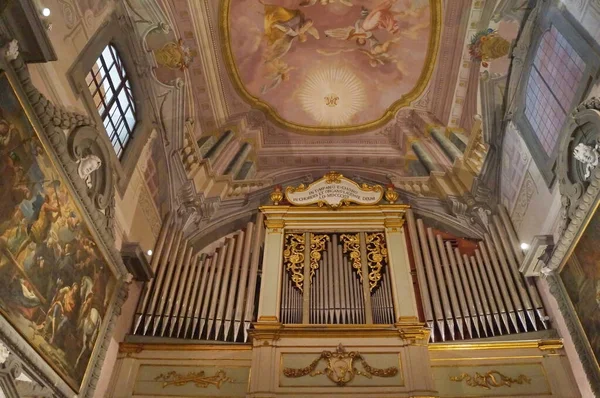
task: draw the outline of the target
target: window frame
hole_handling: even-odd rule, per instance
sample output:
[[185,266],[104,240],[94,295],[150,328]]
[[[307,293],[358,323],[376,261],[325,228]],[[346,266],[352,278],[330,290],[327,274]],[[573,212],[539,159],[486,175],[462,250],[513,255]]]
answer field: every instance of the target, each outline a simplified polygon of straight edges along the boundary
[[[592,45],[593,41],[580,25],[569,16],[552,7],[547,13],[543,14],[534,30],[534,34],[529,47],[518,93],[516,97],[520,100],[521,105],[515,114],[514,119],[516,125],[531,154],[534,161],[548,187],[552,187],[556,179],[556,166],[559,153],[560,138],[568,125],[570,113],[585,97],[591,88],[591,84],[600,68],[600,58],[598,54],[598,48]],[[551,153],[547,153],[539,139],[535,130],[525,114],[527,99],[527,89],[534,65],[535,57],[544,35],[554,26],[585,63],[585,68],[562,125],[559,129],[556,143]]]
[[135,113],[135,124],[127,144],[120,157],[117,157],[116,151],[111,151],[111,161],[117,177],[117,189],[122,197],[135,170],[137,163],[153,129],[151,122],[152,109],[149,103],[149,88],[139,74],[136,59],[143,60],[143,55],[139,58],[140,51],[136,42],[136,37],[129,32],[126,25],[118,20],[118,16],[115,12],[104,25],[100,27],[81,52],[67,73],[68,78],[76,97],[82,100],[90,116],[96,123],[97,127],[104,134],[100,134],[109,147],[113,147],[86,81],[87,76],[104,50],[109,45],[113,45],[118,54],[130,85]]
[[[113,44],[109,43],[102,52],[93,66],[86,76],[86,80],[96,107],[105,128],[110,124],[112,128],[111,134],[107,133],[118,158],[121,159],[132,140],[137,121],[135,117],[137,113],[133,97],[129,75],[123,64],[120,54]],[[124,128],[126,134],[123,139],[119,131]],[[114,111],[118,112],[116,124],[113,115]],[[125,94],[125,101],[120,100],[123,93]],[[116,75],[110,71],[114,68],[117,70]],[[110,58],[104,56],[106,51],[110,54]],[[108,96],[107,85],[110,89],[111,95]],[[131,125],[131,116],[133,116],[133,125]],[[88,83],[88,77],[92,77]],[[98,102],[95,98],[98,94]]]

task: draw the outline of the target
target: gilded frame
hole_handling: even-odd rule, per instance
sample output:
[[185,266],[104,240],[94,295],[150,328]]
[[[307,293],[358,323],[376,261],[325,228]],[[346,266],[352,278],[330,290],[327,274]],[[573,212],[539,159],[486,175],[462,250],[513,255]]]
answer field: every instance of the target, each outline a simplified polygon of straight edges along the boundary
[[428,51],[421,74],[412,90],[393,103],[380,118],[374,121],[358,125],[327,127],[307,126],[290,122],[281,117],[271,106],[248,92],[240,78],[231,47],[229,12],[232,0],[224,0],[219,7],[219,22],[221,37],[223,38],[221,46],[225,65],[229,76],[237,93],[248,103],[253,107],[261,110],[278,126],[298,133],[335,135],[342,134],[357,134],[381,127],[387,123],[395,117],[396,112],[419,98],[426,88],[430,81],[435,67],[440,46],[442,26],[442,0],[429,0],[431,17],[431,34],[428,46]]
[[[0,316],[0,338],[12,353],[18,356],[27,368],[42,380],[55,396],[71,397],[75,395],[81,397],[92,397],[101,372],[103,361],[111,341],[112,333],[123,304],[127,297],[128,283],[127,272],[119,253],[115,248],[110,214],[114,213],[114,202],[105,209],[99,209],[92,199],[88,187],[77,172],[77,164],[68,152],[66,133],[71,133],[78,128],[93,125],[87,117],[59,109],[52,104],[33,86],[26,65],[18,53],[17,42],[13,41],[0,52],[0,76],[6,78],[34,133],[40,141],[43,150],[50,161],[51,167],[65,187],[68,195],[79,215],[82,224],[86,229],[94,243],[114,285],[110,297],[106,299],[107,305],[81,382],[77,385],[76,381],[63,373],[43,354],[31,345],[19,331],[4,316]],[[114,194],[114,188],[110,194]]]

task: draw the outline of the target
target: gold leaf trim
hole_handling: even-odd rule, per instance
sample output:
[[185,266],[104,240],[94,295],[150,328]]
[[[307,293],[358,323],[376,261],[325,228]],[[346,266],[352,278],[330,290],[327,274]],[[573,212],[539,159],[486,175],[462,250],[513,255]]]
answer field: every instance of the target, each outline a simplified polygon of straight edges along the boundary
[[514,384],[531,384],[531,378],[523,374],[522,374],[515,378],[512,378],[505,375],[496,370],[492,370],[484,374],[477,372],[472,376],[467,373],[463,373],[458,376],[451,376],[450,381],[461,382],[464,380],[467,385],[473,387],[480,387],[489,390],[503,386],[510,387]]
[[185,375],[172,371],[165,374],[161,374],[154,379],[156,381],[162,381],[162,388],[169,386],[182,386],[189,383],[194,383],[196,387],[206,388],[212,385],[219,389],[223,383],[228,382],[233,383],[234,380],[226,376],[226,371],[222,370],[218,370],[215,375],[207,377],[204,371],[196,372],[191,372]]
[[381,232],[374,232],[376,233],[366,234],[367,261],[370,272],[368,278],[369,276],[370,291],[373,291],[377,286],[382,277],[381,272],[384,262],[388,262],[388,253],[385,241],[385,235]]
[[362,271],[362,267],[360,249],[360,237],[358,233],[356,234],[343,234],[339,237],[343,243],[343,253],[349,253],[349,257],[352,263],[352,266],[355,270],[358,276],[361,284],[363,280]]
[[325,243],[330,241],[330,237],[327,235],[316,235],[311,233],[311,241],[310,264],[310,278],[314,277],[316,271],[319,267],[319,262],[322,257],[321,253],[325,250]]
[[290,274],[290,276],[296,287],[301,291],[303,291],[303,287],[304,277],[303,273],[304,261],[305,239],[304,234],[286,234],[285,238],[284,259],[286,269]]

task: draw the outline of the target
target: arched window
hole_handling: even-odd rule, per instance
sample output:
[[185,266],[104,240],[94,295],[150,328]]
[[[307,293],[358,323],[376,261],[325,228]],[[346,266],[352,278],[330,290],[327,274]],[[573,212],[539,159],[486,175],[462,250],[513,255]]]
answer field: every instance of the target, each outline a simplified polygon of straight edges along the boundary
[[544,33],[537,49],[528,82],[526,92],[525,115],[542,147],[549,157],[555,149],[561,129],[571,108],[583,77],[586,65],[582,58],[558,30],[553,26]]
[[130,140],[136,123],[136,114],[130,82],[122,62],[116,49],[113,45],[109,44],[104,49],[86,77],[86,81],[95,105],[117,156],[120,160]]

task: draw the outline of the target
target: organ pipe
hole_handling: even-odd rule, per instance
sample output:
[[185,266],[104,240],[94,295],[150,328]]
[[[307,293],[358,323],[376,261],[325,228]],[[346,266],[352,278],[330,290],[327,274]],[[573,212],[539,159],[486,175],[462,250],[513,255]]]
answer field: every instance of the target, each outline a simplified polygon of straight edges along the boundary
[[247,341],[247,330],[240,336],[242,324],[246,330],[254,319],[254,299],[256,294],[260,252],[263,242],[263,215],[257,216],[257,223],[249,222],[246,227],[225,238],[213,252],[197,252],[180,229],[181,223],[169,215],[165,219],[157,240],[151,265],[155,271],[155,277],[146,283],[138,304],[135,321],[132,329],[133,334],[194,339],[212,339],[224,341]]

